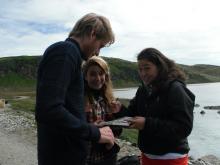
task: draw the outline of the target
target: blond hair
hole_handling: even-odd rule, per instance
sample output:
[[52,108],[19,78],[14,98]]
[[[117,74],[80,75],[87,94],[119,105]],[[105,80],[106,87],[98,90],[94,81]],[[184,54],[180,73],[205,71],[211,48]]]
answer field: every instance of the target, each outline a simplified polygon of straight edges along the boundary
[[111,27],[109,20],[105,17],[94,13],[89,13],[84,16],[79,20],[77,22],[69,34],[69,37],[73,37],[71,36],[83,38],[90,35],[92,31],[94,31],[97,39],[106,41],[108,46],[114,43],[115,39],[114,34]]
[[[108,65],[106,61],[102,58],[97,56],[93,56],[84,63],[82,68],[83,70],[84,77],[85,77],[90,67],[95,65],[100,67],[104,72],[105,74],[105,82],[103,86],[100,90],[101,90],[101,94],[102,94],[107,104],[110,105],[110,104],[114,99],[113,92],[112,87],[113,89],[112,82],[110,76],[109,66]],[[85,82],[85,94],[88,100],[91,102],[91,98],[90,98],[92,95],[88,86],[87,82]]]

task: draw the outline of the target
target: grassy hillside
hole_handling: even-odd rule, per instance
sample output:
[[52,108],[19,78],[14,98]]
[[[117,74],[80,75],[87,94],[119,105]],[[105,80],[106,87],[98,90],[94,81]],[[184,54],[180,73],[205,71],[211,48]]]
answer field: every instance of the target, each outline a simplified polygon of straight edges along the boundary
[[184,70],[188,77],[188,81],[191,83],[198,83],[215,82],[219,82],[220,80],[220,66],[208,65],[203,65],[199,64],[199,65],[188,66],[184,65],[180,65],[180,67]]
[[36,69],[39,62],[40,58],[39,56],[18,56],[16,57],[8,57],[0,58],[0,88],[6,88],[15,89],[24,88],[34,88],[36,83]]
[[[39,56],[19,56],[15,57],[8,57],[0,58],[0,87],[17,89],[26,87],[27,88],[34,88],[36,85],[36,77],[37,67],[39,63],[41,57]],[[111,75],[114,86],[115,87],[122,87],[135,86],[138,84],[137,65],[136,63],[123,60],[114,58],[105,58],[105,60],[109,63]]]
[[111,76],[114,86],[115,87],[126,87],[137,86],[139,81],[137,69],[137,63],[124,60],[116,58],[105,58],[104,56],[104,58],[108,63],[110,68]]
[[[8,57],[0,58],[0,88],[11,88],[15,89],[24,88],[34,88],[36,85],[36,72],[38,64],[40,60],[40,56],[18,56],[16,57]],[[126,87],[137,86],[139,83],[139,79],[137,71],[137,63],[124,60],[116,58],[109,58],[103,57],[109,63],[110,67],[111,75],[114,87]],[[206,65],[197,65],[189,66],[180,64],[180,66],[187,75],[188,79],[187,78],[187,83],[199,83],[216,82],[220,82],[220,66]]]

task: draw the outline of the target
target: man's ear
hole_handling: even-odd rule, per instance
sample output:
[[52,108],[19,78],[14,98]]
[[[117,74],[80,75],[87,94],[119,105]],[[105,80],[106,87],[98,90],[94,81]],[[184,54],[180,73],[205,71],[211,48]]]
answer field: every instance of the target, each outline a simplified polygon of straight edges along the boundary
[[90,35],[91,39],[96,38],[96,32],[93,30],[92,30]]

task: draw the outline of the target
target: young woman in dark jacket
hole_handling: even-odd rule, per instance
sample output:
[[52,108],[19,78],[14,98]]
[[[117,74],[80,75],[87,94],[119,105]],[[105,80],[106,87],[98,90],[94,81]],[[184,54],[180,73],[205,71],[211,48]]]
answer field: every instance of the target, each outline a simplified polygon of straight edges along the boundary
[[128,116],[133,116],[129,127],[139,129],[138,145],[142,153],[142,165],[188,165],[188,155],[189,147],[187,139],[191,132],[193,127],[193,113],[195,96],[186,86],[184,82],[185,80],[185,75],[177,66],[173,61],[169,59],[156,49],[152,48],[146,48],[139,53],[137,58],[138,62],[138,69],[139,75],[142,81],[142,86],[139,87],[134,98],[130,101],[130,105],[126,108],[122,107],[116,115],[117,117]]

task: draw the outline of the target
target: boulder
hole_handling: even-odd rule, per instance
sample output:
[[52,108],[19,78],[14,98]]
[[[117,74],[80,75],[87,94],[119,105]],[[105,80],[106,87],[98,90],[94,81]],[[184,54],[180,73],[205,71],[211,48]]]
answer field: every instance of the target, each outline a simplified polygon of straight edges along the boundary
[[204,106],[204,109],[216,110],[220,110],[220,106]]

